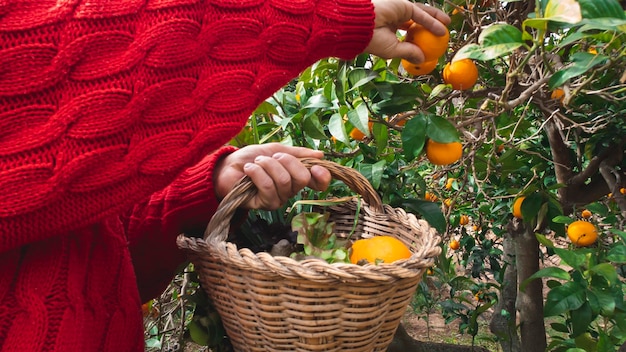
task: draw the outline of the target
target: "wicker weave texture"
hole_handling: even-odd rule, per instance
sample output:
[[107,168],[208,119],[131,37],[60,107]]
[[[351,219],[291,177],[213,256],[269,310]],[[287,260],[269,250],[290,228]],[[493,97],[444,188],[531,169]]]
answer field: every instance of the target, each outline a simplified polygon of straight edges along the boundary
[[[225,211],[226,215],[209,225],[205,239],[189,238],[181,235],[178,239],[178,246],[187,251],[199,275],[203,287],[214,302],[223,321],[228,335],[237,351],[385,351],[390,343],[410,300],[425,270],[430,267],[440,252],[438,235],[425,221],[417,219],[414,215],[379,203],[373,206],[358,197],[349,202],[324,209],[331,213],[330,220],[335,222],[337,235],[345,236],[351,232],[357,217],[357,229],[352,235],[353,239],[384,235],[394,236],[407,244],[413,253],[410,258],[387,264],[358,265],[341,263],[330,264],[320,259],[295,260],[287,257],[274,257],[266,253],[255,253],[245,248],[240,249],[225,240],[228,230],[228,221],[236,206]],[[367,183],[359,192],[374,192],[364,178],[354,170],[336,166],[333,162],[330,168],[334,177],[341,179],[354,190],[352,182]],[[377,196],[371,195],[363,198],[376,204]],[[242,197],[240,193],[235,203],[242,204]],[[254,190],[246,185],[244,193]],[[226,197],[223,202],[230,203],[230,198]],[[228,203],[219,208],[230,208]]]

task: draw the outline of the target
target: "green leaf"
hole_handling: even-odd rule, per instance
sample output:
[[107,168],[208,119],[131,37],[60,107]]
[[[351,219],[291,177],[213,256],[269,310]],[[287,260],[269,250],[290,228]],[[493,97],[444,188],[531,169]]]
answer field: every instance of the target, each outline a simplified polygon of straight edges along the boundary
[[374,189],[378,189],[384,175],[384,171],[386,164],[386,160],[381,160],[373,164],[359,164],[358,167],[359,172],[364,176],[369,179]]
[[626,246],[622,245],[617,245],[609,250],[609,252],[606,259],[614,263],[625,264],[626,264]]
[[553,218],[552,220],[554,223],[565,224],[570,224],[575,220],[568,216],[566,216],[561,215]]
[[626,242],[626,231],[624,231],[617,229],[614,228],[610,230],[610,232],[618,236],[622,239],[622,241]]
[[540,212],[541,208],[544,203],[544,200],[541,194],[537,193],[532,193],[526,197],[522,203],[521,208],[522,216],[525,222],[529,222],[534,220]]
[[605,205],[599,202],[596,202],[586,205],[586,209],[590,210],[592,213],[597,214],[603,216],[607,216],[609,212],[609,208]]
[[459,141],[459,136],[457,128],[449,121],[447,119],[431,114],[426,115],[428,123],[426,127],[426,136],[431,139],[437,142],[442,143],[449,143]]
[[498,23],[490,26],[482,31],[478,39],[478,45],[474,44],[470,44],[465,46],[458,51],[452,61],[468,58],[484,61],[491,60],[511,53],[525,44],[522,38],[522,32],[517,28],[511,25]]
[[522,282],[519,289],[522,291],[524,291],[526,287],[532,280],[540,278],[549,277],[555,278],[563,280],[570,280],[571,278],[569,273],[563,269],[556,267],[547,267],[538,271]]
[[411,161],[421,154],[424,146],[426,138],[426,132],[427,120],[421,113],[408,120],[403,129],[401,134],[402,144],[404,155],[407,161]]
[[348,135],[345,128],[345,124],[342,117],[339,113],[334,113],[331,117],[329,121],[329,132],[339,141],[345,144],[349,144],[350,143]]
[[549,0],[545,8],[544,17],[552,21],[569,23],[574,24],[579,22],[582,20],[581,7],[576,0]]
[[323,140],[327,138],[327,137],[324,131],[324,128],[320,122],[318,117],[316,115],[312,115],[304,118],[302,122],[302,130],[311,138]]
[[560,286],[554,288],[549,291],[546,299],[546,303],[544,309],[544,317],[556,316],[580,308],[586,300],[585,289],[583,286],[575,282],[568,282]]
[[590,272],[598,275],[604,277],[611,286],[617,283],[618,277],[617,273],[614,267],[609,263],[601,263],[589,268]]
[[366,136],[370,137],[369,124],[369,112],[365,104],[361,104],[353,110],[348,111],[347,116],[350,123],[355,127],[365,134]]
[[161,349],[162,345],[160,339],[156,337],[153,337],[146,340],[145,341],[145,347],[148,348]]
[[587,295],[590,306],[592,310],[595,314],[610,315],[615,311],[615,297],[611,293],[604,290],[594,289],[593,287],[587,291]]
[[433,88],[429,95],[428,100],[431,100],[439,96],[442,92],[448,88],[448,85],[446,84],[439,84]]
[[377,72],[360,68],[355,68],[350,71],[348,75],[348,79],[351,85],[350,92],[366,84],[379,77],[379,75]]
[[263,101],[257,108],[254,112],[253,114],[271,114],[278,115],[278,112],[275,106],[268,102],[269,101]]
[[322,94],[318,94],[312,96],[308,99],[302,109],[321,108],[325,108],[332,107],[332,103]]
[[603,64],[607,61],[608,57],[601,55],[596,55],[585,52],[577,52],[572,55],[572,64],[564,69],[558,71],[549,79],[549,88],[553,89],[562,85],[569,79],[582,75],[594,67]]
[[564,263],[575,269],[580,269],[586,261],[586,256],[579,252],[561,248],[554,248],[555,253],[559,256]]
[[579,5],[580,4],[582,16],[584,18],[607,18],[626,19],[626,16],[623,9],[620,4],[617,0],[578,0]]
[[590,325],[593,320],[593,313],[589,303],[585,301],[582,306],[575,310],[571,311],[572,323],[572,335],[577,336],[586,332]]
[[535,235],[539,243],[543,245],[548,248],[554,248],[554,243],[550,240],[544,235],[539,233],[536,233]]
[[411,212],[420,214],[428,223],[440,233],[445,232],[446,227],[446,223],[445,218],[438,203],[432,202],[419,199],[404,199],[401,204],[406,209]]
[[197,344],[203,346],[208,346],[210,338],[208,333],[206,329],[205,329],[199,324],[192,320],[187,326],[187,328],[190,334],[191,339]]

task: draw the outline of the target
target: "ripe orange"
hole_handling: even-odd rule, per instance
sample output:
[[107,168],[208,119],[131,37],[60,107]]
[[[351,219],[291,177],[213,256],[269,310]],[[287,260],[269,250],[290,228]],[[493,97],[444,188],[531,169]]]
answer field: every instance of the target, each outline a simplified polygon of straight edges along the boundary
[[626,195],[626,188],[620,188],[620,190],[619,190],[622,195]]
[[435,60],[437,59],[446,53],[450,36],[448,31],[442,36],[437,36],[418,23],[413,23],[407,31],[405,41],[411,42],[420,48],[424,54],[425,60],[426,62]]
[[596,242],[598,236],[596,227],[588,221],[578,220],[573,222],[568,226],[567,230],[567,234],[569,238],[575,245],[580,246],[588,246]]
[[391,236],[375,236],[375,237],[364,239],[359,239],[352,244],[350,258],[351,263],[358,264],[364,260],[370,263],[375,263],[379,262],[390,263],[397,260],[409,258],[412,254],[408,247],[403,242],[396,238]]
[[449,190],[452,188],[453,184],[456,179],[452,178],[448,178],[445,186],[446,189]]
[[[351,138],[355,140],[362,141],[366,138],[366,136],[362,131],[357,128],[353,128],[349,134]],[[371,122],[368,122],[368,127],[370,132],[370,134],[373,128],[373,122],[369,121]]]
[[450,249],[454,250],[458,250],[460,247],[460,242],[458,240],[454,239],[450,241],[449,245]]
[[560,88],[556,88],[556,89],[552,91],[551,95],[551,99],[554,100],[558,100],[561,102],[564,100],[565,94],[564,90]]
[[426,193],[425,191],[425,197],[424,195],[425,200],[432,201],[432,202],[436,202],[438,199],[438,197],[434,194],[427,191]]
[[520,219],[524,218],[522,216],[521,207],[523,202],[525,198],[525,196],[519,196],[514,202],[512,212],[513,216]]
[[429,138],[426,145],[426,154],[427,158],[432,164],[439,165],[448,165],[453,163],[457,161],[461,158],[463,146],[460,142],[444,143],[440,143],[435,141]]
[[463,225],[467,225],[469,222],[469,217],[466,215],[461,215],[459,220],[459,224],[465,226]]
[[586,209],[585,209],[581,212],[581,216],[586,219],[590,218],[592,216],[592,212]]
[[420,64],[414,64],[407,60],[403,59],[402,58],[401,62],[406,72],[414,76],[424,75],[428,74],[434,70],[437,65],[438,61],[437,59],[429,61],[426,61]]
[[452,200],[450,198],[446,198],[444,201],[445,206],[449,208],[450,207],[452,206]]
[[442,76],[445,83],[451,85],[456,90],[467,90],[473,87],[478,78],[478,69],[474,62],[470,59],[462,59],[445,65]]

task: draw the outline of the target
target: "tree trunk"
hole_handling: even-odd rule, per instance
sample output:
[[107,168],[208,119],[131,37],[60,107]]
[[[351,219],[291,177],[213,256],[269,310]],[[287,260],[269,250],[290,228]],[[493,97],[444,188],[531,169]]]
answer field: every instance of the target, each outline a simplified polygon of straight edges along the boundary
[[509,231],[503,235],[503,257],[506,265],[499,299],[497,304],[494,308],[494,313],[490,322],[490,331],[498,337],[503,352],[521,352],[520,340],[517,331],[517,314],[515,304],[517,297],[517,275],[515,245],[511,232],[513,230],[509,222]]
[[[521,351],[545,351],[547,346],[546,334],[543,316],[543,284],[542,280],[538,279],[530,282],[526,287],[525,291],[519,291],[516,304],[520,319]],[[519,220],[514,219],[511,234],[514,235],[515,243],[515,249],[518,274],[518,282],[521,283],[539,270],[539,262],[540,254],[539,243],[534,234],[533,229],[528,226],[524,226]]]

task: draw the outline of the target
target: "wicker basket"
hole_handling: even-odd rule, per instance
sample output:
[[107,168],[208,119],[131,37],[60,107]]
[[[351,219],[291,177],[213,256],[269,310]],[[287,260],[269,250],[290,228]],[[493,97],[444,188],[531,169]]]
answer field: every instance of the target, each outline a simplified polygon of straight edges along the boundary
[[328,161],[313,159],[302,159],[303,163],[309,167],[316,164],[326,167],[335,179],[342,181],[363,198],[327,208],[331,213],[330,220],[336,223],[336,234],[348,233],[353,229],[355,216],[358,216],[357,228],[352,238],[391,235],[401,240],[411,248],[413,255],[409,258],[392,263],[359,265],[340,263],[329,264],[322,259],[310,259],[299,261],[286,257],[274,257],[265,252],[255,253],[246,248],[238,249],[234,244],[226,242],[230,220],[238,207],[253,197],[256,191],[249,179],[244,178],[222,202],[207,228],[204,239],[178,236],[177,245],[188,253],[199,275],[202,286],[214,302],[229,337],[236,351],[385,351],[391,342],[394,334],[423,274],[432,264],[440,252],[439,237],[427,223],[404,211],[383,204],[367,180],[357,171]]

